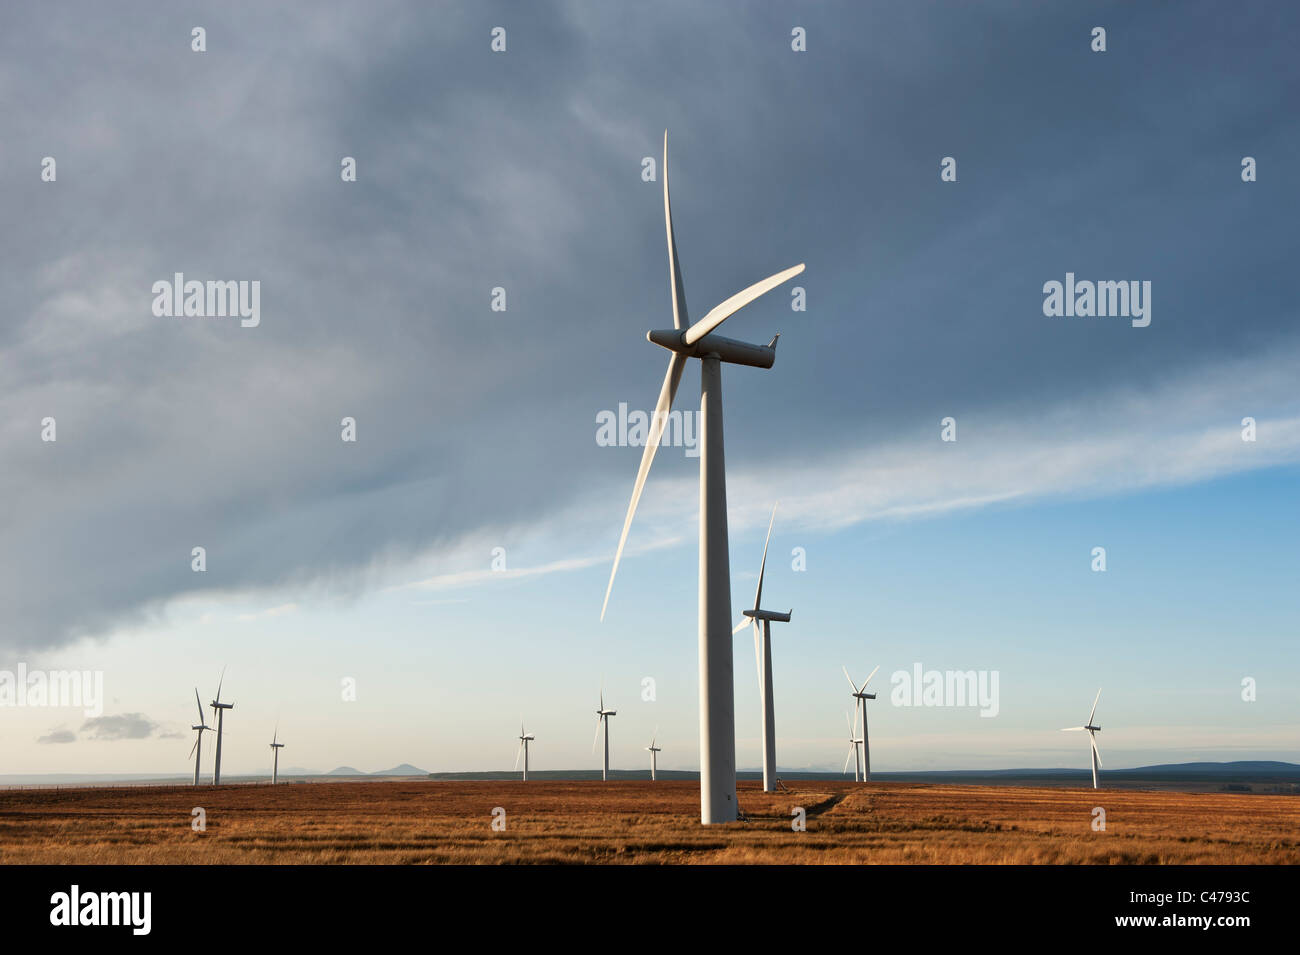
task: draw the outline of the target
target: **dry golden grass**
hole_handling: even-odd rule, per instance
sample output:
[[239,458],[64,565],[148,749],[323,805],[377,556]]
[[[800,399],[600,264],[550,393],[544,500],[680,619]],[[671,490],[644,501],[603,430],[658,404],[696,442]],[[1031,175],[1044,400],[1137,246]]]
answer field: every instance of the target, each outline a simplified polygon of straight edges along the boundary
[[[754,783],[741,783],[740,799],[750,822],[704,828],[698,824],[697,782],[416,781],[412,780],[219,787],[0,791],[0,863],[165,863],[169,864],[362,863],[422,864],[431,863],[1294,863],[1300,862],[1300,800],[1287,796],[875,783],[794,783],[790,793],[763,794]],[[1107,832],[1091,831],[1093,806],[1106,808]],[[807,832],[791,830],[793,806],[807,809]],[[191,809],[206,809],[207,832],[191,831]],[[491,831],[492,809],[506,809],[506,832]]]

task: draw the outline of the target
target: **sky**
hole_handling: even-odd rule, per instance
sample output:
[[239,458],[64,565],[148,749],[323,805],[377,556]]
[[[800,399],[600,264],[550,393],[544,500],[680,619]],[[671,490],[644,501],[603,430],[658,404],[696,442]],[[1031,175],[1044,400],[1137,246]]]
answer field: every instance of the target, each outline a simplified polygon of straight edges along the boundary
[[[594,768],[595,709],[604,686],[615,768],[641,768],[656,733],[664,769],[698,768],[697,587],[698,459],[684,446],[659,451],[603,623],[599,611],[641,450],[599,440],[601,413],[652,408],[667,362],[644,332],[672,326],[660,167],[667,129],[674,223],[691,318],[759,279],[802,261],[807,272],[731,317],[720,333],[760,344],[782,332],[774,368],[723,371],[733,616],[751,603],[769,514],[779,500],[764,599],[794,616],[772,634],[780,767],[840,771],[847,751],[848,684],[879,666],[869,724],[876,771],[1087,765],[1087,744],[1058,730],[1082,723],[1098,689],[1103,768],[1198,760],[1300,759],[1300,671],[1295,646],[1300,408],[1294,246],[1298,11],[1276,3],[1208,4],[556,3],[67,5],[6,10],[0,35],[1,185],[0,350],[0,670],[101,672],[104,710],[0,704],[0,773],[188,773],[196,686],[206,707],[224,673],[226,774],[265,771],[277,725],[285,768],[509,770],[526,719],[535,769]],[[260,283],[260,320],[155,315],[153,285],[174,277]],[[1150,282],[1150,322],[1044,314],[1044,283],[1081,280]],[[898,706],[890,690],[916,668],[998,674],[996,716],[968,706]],[[752,639],[735,639],[737,765],[759,766],[759,703]],[[676,407],[698,409],[698,363],[692,363]]]

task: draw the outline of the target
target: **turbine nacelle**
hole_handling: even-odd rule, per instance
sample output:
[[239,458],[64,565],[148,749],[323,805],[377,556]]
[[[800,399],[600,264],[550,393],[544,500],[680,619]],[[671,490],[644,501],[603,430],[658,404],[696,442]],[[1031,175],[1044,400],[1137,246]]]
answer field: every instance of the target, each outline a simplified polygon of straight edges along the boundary
[[690,344],[686,343],[686,332],[676,329],[658,329],[648,331],[646,336],[648,341],[685,357],[716,357],[724,362],[769,369],[774,365],[778,334],[766,347],[714,334],[707,334]]
[[779,622],[788,622],[791,620],[792,610],[787,612],[781,612],[769,611],[758,609],[745,609],[742,614],[755,620]]

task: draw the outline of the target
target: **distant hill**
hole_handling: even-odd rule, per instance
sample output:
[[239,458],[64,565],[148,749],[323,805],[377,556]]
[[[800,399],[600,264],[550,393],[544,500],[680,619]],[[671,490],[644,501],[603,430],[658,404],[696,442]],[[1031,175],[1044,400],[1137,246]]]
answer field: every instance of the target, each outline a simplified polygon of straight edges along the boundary
[[414,766],[408,763],[404,763],[393,768],[385,770],[373,772],[367,775],[378,776],[428,776],[427,771]]
[[358,770],[349,766],[341,766],[324,775],[367,775]]

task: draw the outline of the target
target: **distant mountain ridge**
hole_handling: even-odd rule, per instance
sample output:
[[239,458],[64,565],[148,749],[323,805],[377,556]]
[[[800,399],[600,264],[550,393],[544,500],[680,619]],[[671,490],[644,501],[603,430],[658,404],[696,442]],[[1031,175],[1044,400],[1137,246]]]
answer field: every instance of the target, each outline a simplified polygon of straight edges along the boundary
[[[1281,761],[1245,761],[1160,764],[1127,769],[1102,770],[1103,780],[1138,782],[1145,780],[1165,784],[1181,782],[1221,783],[1238,782],[1300,784],[1300,764]],[[1090,775],[1086,766],[1075,768],[1024,768],[1016,769],[875,771],[872,779],[897,782],[973,782],[985,780],[1008,784],[1033,780],[1050,780],[1058,786]],[[70,773],[30,774],[0,774],[0,786],[31,785],[101,785],[124,782],[173,784],[190,779],[190,773],[124,773],[120,774]],[[518,779],[518,772],[500,771],[431,773],[406,762],[389,769],[366,773],[345,764],[325,773],[297,768],[281,773],[281,779],[417,777],[442,780],[471,779]],[[600,770],[532,770],[529,775],[539,778],[580,780],[600,777]],[[784,779],[841,780],[849,777],[833,771],[783,769],[779,774]],[[698,779],[698,771],[659,769],[659,776],[664,779]],[[635,779],[649,776],[647,768],[610,770],[615,779]],[[269,770],[254,774],[228,773],[230,781],[257,781],[269,776]],[[758,768],[741,768],[736,772],[740,779],[762,778]]]

